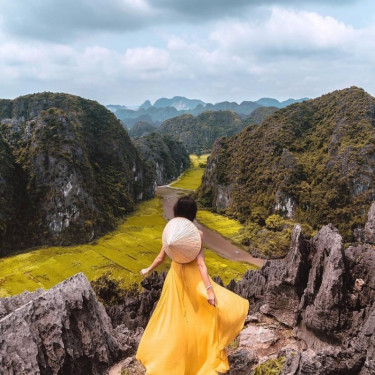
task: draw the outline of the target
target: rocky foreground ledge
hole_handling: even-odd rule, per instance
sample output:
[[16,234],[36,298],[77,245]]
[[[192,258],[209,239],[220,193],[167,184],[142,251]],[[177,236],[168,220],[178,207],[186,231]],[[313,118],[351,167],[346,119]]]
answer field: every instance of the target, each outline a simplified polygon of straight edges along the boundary
[[[227,286],[250,301],[251,310],[245,327],[235,345],[230,349],[231,375],[251,375],[255,366],[271,358],[283,358],[284,365],[280,375],[375,375],[375,262],[374,237],[375,210],[371,209],[365,231],[365,242],[344,249],[342,238],[336,229],[331,225],[324,226],[313,239],[306,239],[299,226],[295,226],[292,235],[291,249],[285,259],[269,261],[259,270],[248,271],[240,282],[232,282]],[[78,274],[47,291],[40,290],[0,300],[0,373],[5,375],[16,374],[54,374],[73,375],[106,374],[111,365],[122,360],[122,367],[127,369],[129,374],[143,374],[142,370],[133,358],[142,331],[159,297],[165,275],[154,273],[143,281],[144,292],[140,294],[128,293],[123,304],[105,308],[98,301],[90,284],[83,274]]]
[[94,292],[85,276],[79,273],[45,292],[40,289],[33,293],[24,293],[15,297],[0,299],[0,374],[7,375],[65,374],[74,375],[104,375],[110,365],[124,357],[131,355],[134,344],[130,331],[123,327],[116,330],[112,328],[111,322],[102,304],[98,302]]

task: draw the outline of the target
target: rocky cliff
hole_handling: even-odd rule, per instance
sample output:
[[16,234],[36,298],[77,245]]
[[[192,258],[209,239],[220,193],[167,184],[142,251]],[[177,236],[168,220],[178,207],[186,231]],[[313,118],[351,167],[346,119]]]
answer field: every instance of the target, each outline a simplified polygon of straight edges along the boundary
[[145,163],[149,171],[147,174],[149,178],[153,180],[155,184],[159,186],[167,184],[175,179],[184,171],[189,167],[190,163],[189,155],[181,142],[172,139],[168,136],[153,133],[140,138],[134,138],[133,142]]
[[[145,177],[145,167],[127,133],[112,113],[96,102],[65,94],[42,93],[21,97],[14,100],[0,100],[0,149],[2,160],[0,173],[2,177],[0,185],[7,197],[7,204],[0,206],[0,229],[1,256],[13,248],[46,244],[69,244],[87,241],[113,228],[117,219],[124,216],[132,210],[136,201],[154,195],[154,184]],[[17,186],[17,200],[12,199],[11,195],[15,193],[12,186]]]
[[129,131],[130,138],[131,137],[142,137],[149,134],[156,132],[157,132],[158,128],[146,122],[140,121],[138,121],[138,122],[134,124],[132,128]]
[[247,128],[231,138],[219,138],[213,147],[198,195],[202,204],[234,216],[243,221],[254,219],[263,225],[268,216],[275,213],[302,223],[307,223],[315,229],[331,222],[340,230],[346,241],[362,240],[366,214],[371,202],[375,197],[375,99],[361,89],[353,87],[348,89],[333,92],[319,98],[291,105],[278,111],[266,118],[260,126]]
[[[303,236],[300,226],[296,226],[293,231],[291,249],[286,258],[282,260],[268,261],[261,270],[248,272],[239,283],[231,282],[229,288],[250,300],[253,312],[259,311],[264,314],[272,316],[282,323],[293,328],[293,334],[300,343],[302,351],[282,351],[288,356],[281,375],[338,375],[367,375],[375,373],[374,349],[375,345],[375,292],[375,253],[372,244],[363,243],[344,248],[342,238],[337,230],[331,224],[323,227],[313,239],[308,240]],[[375,220],[371,214],[369,220]]]
[[186,114],[164,121],[160,127],[159,132],[183,143],[189,153],[198,154],[210,152],[213,144],[216,139],[221,136],[230,136],[237,133],[244,128],[243,121],[239,115],[232,111],[206,111],[196,117],[190,114]]
[[122,357],[134,354],[134,339],[127,329],[119,327],[114,330],[104,308],[98,301],[88,281],[83,274],[78,274],[47,291],[39,290],[33,293],[27,293],[10,298],[0,299],[0,356],[0,372],[4,375],[35,375],[39,374],[84,375],[104,375],[112,363]]

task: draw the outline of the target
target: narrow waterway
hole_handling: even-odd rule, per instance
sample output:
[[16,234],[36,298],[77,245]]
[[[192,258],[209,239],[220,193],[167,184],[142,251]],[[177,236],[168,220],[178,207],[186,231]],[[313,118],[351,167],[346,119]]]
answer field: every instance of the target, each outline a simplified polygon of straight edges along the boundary
[[[210,249],[222,257],[230,260],[250,263],[262,267],[264,263],[264,260],[259,258],[254,258],[251,254],[236,246],[229,240],[225,238],[218,233],[197,222],[196,223],[197,227],[203,232],[204,240],[204,244]],[[173,216],[173,207],[179,196],[186,194],[187,190],[178,189],[167,186],[159,186],[157,189],[157,195],[163,199],[163,203],[164,217],[170,220]]]

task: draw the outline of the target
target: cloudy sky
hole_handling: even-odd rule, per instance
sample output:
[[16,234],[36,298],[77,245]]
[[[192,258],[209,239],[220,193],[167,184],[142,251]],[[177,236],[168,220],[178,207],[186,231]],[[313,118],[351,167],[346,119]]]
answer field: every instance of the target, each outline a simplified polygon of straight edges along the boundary
[[201,99],[207,102],[255,100],[261,97],[272,97],[282,100],[292,97],[316,97],[333,90],[356,85],[375,95],[375,0],[367,0],[0,0],[0,98],[13,98],[25,94],[44,91],[66,92],[96,100],[103,104],[140,104],[148,98],[153,102],[158,98],[178,95]]

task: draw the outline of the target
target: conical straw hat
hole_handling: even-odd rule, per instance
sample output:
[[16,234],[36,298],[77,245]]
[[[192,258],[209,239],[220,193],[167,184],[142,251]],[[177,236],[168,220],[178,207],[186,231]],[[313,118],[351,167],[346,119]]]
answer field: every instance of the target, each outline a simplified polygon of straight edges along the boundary
[[194,260],[200,252],[201,246],[201,236],[196,226],[188,219],[181,217],[177,217],[170,220],[165,227],[162,236],[163,247],[169,257],[174,261],[178,263],[188,263]]

